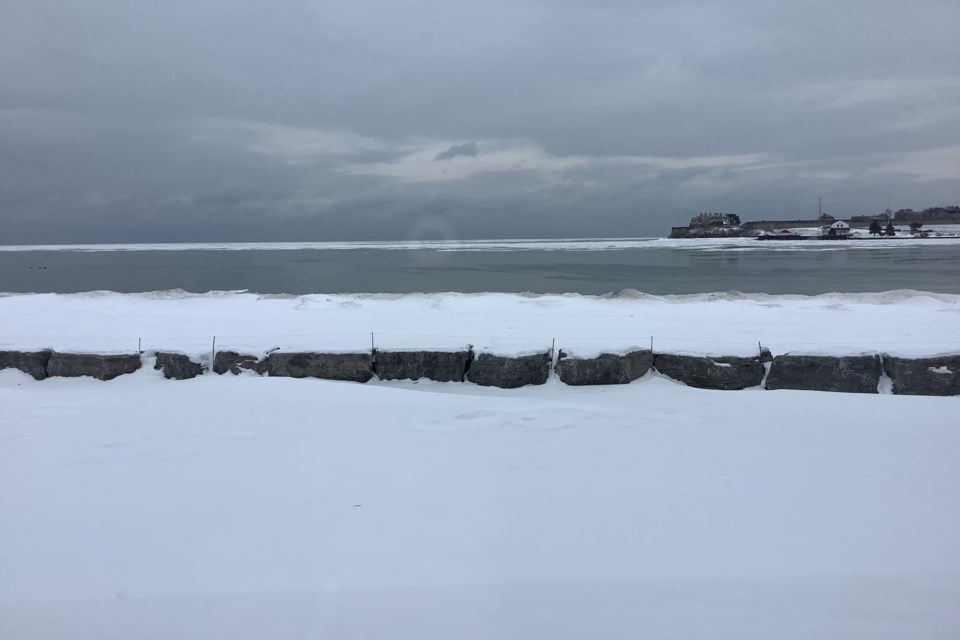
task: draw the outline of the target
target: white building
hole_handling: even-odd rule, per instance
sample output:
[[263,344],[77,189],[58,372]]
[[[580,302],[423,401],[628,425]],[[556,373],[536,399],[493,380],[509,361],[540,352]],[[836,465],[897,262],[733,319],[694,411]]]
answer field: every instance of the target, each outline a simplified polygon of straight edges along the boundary
[[842,220],[838,220],[828,227],[823,227],[822,235],[832,238],[847,238],[850,234],[850,225]]

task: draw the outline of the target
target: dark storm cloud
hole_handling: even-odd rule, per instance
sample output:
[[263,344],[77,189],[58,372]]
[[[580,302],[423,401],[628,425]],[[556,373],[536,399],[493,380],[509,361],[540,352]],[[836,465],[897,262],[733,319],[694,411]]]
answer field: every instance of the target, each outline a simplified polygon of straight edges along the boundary
[[657,235],[701,210],[730,210],[745,218],[814,213],[818,193],[837,215],[875,212],[887,207],[922,207],[960,202],[960,46],[960,6],[955,2],[726,2],[326,3],[205,0],[191,2],[8,0],[0,5],[0,242],[44,242],[614,235]]
[[476,142],[468,142],[470,143],[465,143],[453,145],[444,151],[440,152],[435,156],[435,160],[447,160],[459,156],[472,157],[478,155],[479,151]]

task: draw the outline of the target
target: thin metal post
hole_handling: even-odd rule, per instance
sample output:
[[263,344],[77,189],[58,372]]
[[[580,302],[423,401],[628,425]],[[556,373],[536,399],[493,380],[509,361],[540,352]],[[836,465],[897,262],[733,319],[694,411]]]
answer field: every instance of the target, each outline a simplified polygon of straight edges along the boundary
[[652,354],[653,352],[653,336],[651,336],[650,339],[650,350]]
[[216,348],[216,336],[213,336],[211,356],[211,371],[215,370],[214,369],[215,358]]
[[375,345],[374,332],[371,332],[371,353],[375,353]]
[[138,354],[142,354],[143,352],[141,346],[141,342],[142,340],[139,336],[138,338]]

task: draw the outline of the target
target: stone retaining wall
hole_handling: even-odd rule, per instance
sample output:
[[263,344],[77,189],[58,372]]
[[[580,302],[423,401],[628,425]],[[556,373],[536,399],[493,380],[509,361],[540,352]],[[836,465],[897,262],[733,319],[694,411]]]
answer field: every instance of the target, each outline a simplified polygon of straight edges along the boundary
[[[883,355],[827,356],[790,353],[773,357],[766,350],[753,358],[657,353],[641,349],[624,354],[604,353],[592,358],[578,358],[560,349],[554,371],[562,382],[572,386],[622,384],[631,382],[653,370],[689,386],[708,389],[731,390],[762,386],[769,390],[789,389],[861,393],[878,393],[883,374],[889,377],[895,395],[960,396],[960,354],[923,358],[906,358]],[[465,382],[508,389],[545,383],[551,374],[552,354],[548,352],[509,357],[470,351],[381,351],[353,353],[271,352],[266,358],[224,350],[214,354],[213,371],[218,374],[251,372],[260,375],[366,382],[376,377],[381,380],[424,379],[448,382]],[[82,354],[45,351],[0,351],[0,369],[16,368],[38,380],[56,376],[70,377],[89,376],[106,381],[141,368],[140,354]],[[208,367],[183,354],[156,351],[154,368],[170,379],[184,380],[206,373]]]

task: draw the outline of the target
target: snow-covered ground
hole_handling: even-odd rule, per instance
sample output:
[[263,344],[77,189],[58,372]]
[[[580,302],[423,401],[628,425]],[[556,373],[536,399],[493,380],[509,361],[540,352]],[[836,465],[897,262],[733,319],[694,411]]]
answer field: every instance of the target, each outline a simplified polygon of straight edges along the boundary
[[960,296],[909,291],[810,296],[722,293],[655,297],[626,290],[614,298],[576,295],[460,294],[262,296],[242,293],[190,294],[176,291],[141,294],[91,293],[79,294],[13,294],[0,297],[0,349],[55,349],[64,351],[134,353],[139,341],[143,350],[171,350],[208,358],[216,335],[217,348],[260,354],[272,349],[319,351],[366,350],[374,343],[380,349],[461,348],[469,344],[477,349],[509,354],[549,349],[552,344],[580,356],[649,346],[651,337],[657,351],[739,355],[752,355],[758,352],[758,342],[773,352],[839,353],[882,352],[904,355],[927,355],[960,352]]
[[147,363],[141,371],[112,380],[53,378],[38,382],[16,370],[0,370],[0,637],[13,639],[508,638],[952,639],[960,636],[960,398],[777,391],[705,392],[651,374],[623,387],[569,387],[552,378],[543,386],[504,390],[457,383],[407,382],[341,383],[311,379],[205,375],[188,381],[167,381],[149,365],[151,349],[170,349],[208,358],[213,334],[219,347],[261,354],[269,349],[369,349],[371,330],[379,348],[476,348],[512,353],[557,347],[584,354],[655,344],[656,350],[755,354],[757,339],[772,350],[843,353],[878,350],[915,355],[960,351],[960,296],[901,291],[812,297],[727,294],[655,297],[626,291],[615,297],[494,294],[258,296],[244,293],[40,294],[0,296],[0,348],[132,353],[141,337]]
[[716,392],[693,389],[652,376],[620,387],[570,388],[558,382],[509,391],[451,383],[351,383],[248,376],[206,376],[177,383],[148,368],[110,382],[82,379],[34,380],[15,370],[0,371],[0,637],[17,639],[514,638],[946,639],[960,637],[960,432],[956,398],[869,396],[807,392]]

